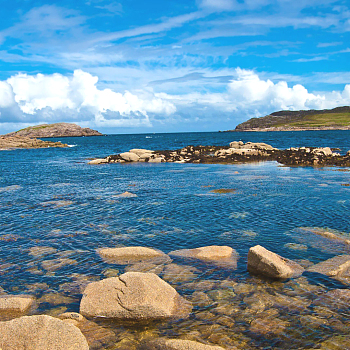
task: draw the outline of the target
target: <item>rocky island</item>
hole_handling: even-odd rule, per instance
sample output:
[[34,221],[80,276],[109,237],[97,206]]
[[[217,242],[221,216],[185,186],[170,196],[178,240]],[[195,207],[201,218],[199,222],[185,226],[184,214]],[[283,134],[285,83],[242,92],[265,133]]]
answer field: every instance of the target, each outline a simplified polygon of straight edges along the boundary
[[317,110],[285,111],[279,111],[260,118],[252,118],[247,121],[240,124],[233,130],[228,130],[228,132],[237,131],[291,131],[314,130],[350,130],[350,106],[345,106],[343,107],[338,107],[333,109]]
[[7,134],[7,136],[21,136],[33,138],[43,138],[66,137],[70,137],[93,136],[100,136],[104,135],[95,130],[88,128],[83,128],[76,124],[72,123],[56,123],[54,124],[45,124],[33,126],[14,132]]
[[318,147],[307,147],[291,148],[284,150],[277,149],[265,143],[256,143],[248,142],[244,144],[242,141],[232,141],[229,146],[189,146],[176,150],[165,150],[157,151],[142,149],[131,149],[130,151],[98,159],[93,159],[88,163],[94,165],[112,163],[126,163],[137,162],[160,163],[164,162],[185,163],[224,164],[246,163],[248,162],[269,161],[276,161],[283,165],[294,166],[350,166],[350,151],[343,155],[328,147],[316,148]]

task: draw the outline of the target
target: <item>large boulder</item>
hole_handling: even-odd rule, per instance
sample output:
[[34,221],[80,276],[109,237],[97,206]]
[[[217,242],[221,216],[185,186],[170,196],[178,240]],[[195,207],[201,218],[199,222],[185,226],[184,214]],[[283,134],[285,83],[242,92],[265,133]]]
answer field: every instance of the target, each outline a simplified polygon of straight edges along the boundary
[[350,268],[350,255],[339,255],[322,262],[319,263],[312,266],[307,269],[308,272],[311,272],[323,274],[331,277],[338,276],[345,272],[347,272]]
[[139,349],[142,350],[224,350],[224,348],[217,346],[203,344],[195,341],[186,340],[178,339],[172,339],[160,338],[155,340],[149,341],[142,344]]
[[89,348],[87,341],[79,329],[72,324],[68,324],[60,320],[50,316],[42,315],[38,315],[34,316],[24,316],[10,321],[0,322],[0,348],[3,350],[64,350],[88,350]]
[[98,250],[98,254],[104,259],[110,262],[121,264],[125,264],[134,263],[147,260],[148,261],[156,261],[163,262],[171,260],[167,255],[159,250],[154,249],[145,247],[135,246],[137,247],[108,248],[102,248]]
[[254,274],[258,274],[266,276],[270,278],[282,279],[287,278],[299,276],[304,272],[304,268],[295,262],[270,251],[259,245],[250,248],[248,255],[248,271]]
[[215,246],[208,246],[192,249],[186,249],[176,250],[169,253],[170,256],[175,257],[194,259],[200,260],[205,262],[214,263],[219,265],[233,268],[237,267],[238,254],[233,248],[226,246]]
[[192,308],[191,304],[179,295],[173,287],[153,273],[128,272],[118,277],[114,277],[91,283],[85,289],[80,306],[80,313],[85,316],[90,317],[103,317],[128,320],[145,320],[162,319],[184,317],[188,315]]

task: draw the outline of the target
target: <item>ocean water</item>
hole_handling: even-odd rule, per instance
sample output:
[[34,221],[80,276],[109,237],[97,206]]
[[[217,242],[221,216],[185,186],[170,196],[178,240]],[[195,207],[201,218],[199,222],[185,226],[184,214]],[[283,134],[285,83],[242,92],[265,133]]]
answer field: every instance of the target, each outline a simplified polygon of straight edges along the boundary
[[[341,304],[336,308],[318,302],[319,296],[332,289],[348,287],[348,278],[338,280],[307,273],[299,278],[278,282],[251,276],[246,270],[247,254],[250,247],[259,244],[307,267],[339,254],[348,254],[349,246],[332,242],[312,233],[323,229],[348,238],[350,232],[350,168],[285,167],[275,162],[229,165],[183,164],[115,164],[92,166],[87,164],[87,158],[102,157],[135,148],[160,149],[174,149],[189,145],[225,145],[234,140],[265,142],[279,148],[302,146],[327,146],[338,148],[342,154],[350,150],[350,131],[315,131],[309,132],[222,133],[143,134],[59,139],[72,146],[65,149],[17,150],[0,152],[0,285],[7,293],[35,295],[39,307],[33,312],[55,315],[65,311],[78,311],[82,291],[86,283],[130,271],[154,271],[176,288],[180,294],[193,302],[194,308],[189,319],[140,325],[127,325],[95,321],[115,333],[117,341],[103,343],[99,348],[114,349],[135,349],[141,340],[161,336],[187,338],[233,349],[333,349],[332,344],[346,341],[350,324],[349,306]],[[235,271],[191,261],[176,260],[164,265],[115,265],[104,262],[96,252],[97,248],[138,245],[156,248],[167,253],[172,250],[210,245],[228,245],[239,252],[238,267]],[[136,194],[134,198],[121,198],[117,196],[126,191]],[[235,190],[229,193],[216,193],[211,191],[222,188]]]

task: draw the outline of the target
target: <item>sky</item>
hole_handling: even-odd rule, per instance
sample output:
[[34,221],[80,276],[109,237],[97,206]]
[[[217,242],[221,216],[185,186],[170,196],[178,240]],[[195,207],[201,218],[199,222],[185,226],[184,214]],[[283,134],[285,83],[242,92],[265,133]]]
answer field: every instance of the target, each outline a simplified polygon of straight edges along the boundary
[[58,1],[28,0],[0,0],[0,134],[43,123],[72,122],[107,133],[134,133],[212,131],[233,129],[236,125],[252,117],[259,117],[280,110],[321,109],[350,105],[350,0],[123,0],[119,1],[95,0]]

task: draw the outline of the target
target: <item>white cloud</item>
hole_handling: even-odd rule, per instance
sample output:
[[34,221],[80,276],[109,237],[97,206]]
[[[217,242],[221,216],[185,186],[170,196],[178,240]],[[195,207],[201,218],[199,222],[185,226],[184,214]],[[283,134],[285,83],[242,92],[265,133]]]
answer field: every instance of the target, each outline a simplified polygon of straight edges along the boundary
[[[210,85],[213,77],[198,75],[193,83],[197,81],[196,85],[179,93],[160,91],[156,92],[150,87],[134,91],[117,92],[110,88],[102,89],[98,87],[98,78],[81,70],[76,70],[73,75],[66,76],[59,74],[47,75],[39,74],[35,75],[19,74],[13,76],[6,81],[0,81],[0,128],[5,129],[3,124],[15,125],[33,123],[68,121],[91,127],[104,127],[108,133],[109,128],[136,127],[141,128],[153,126],[155,131],[160,126],[167,131],[177,128],[177,130],[200,129],[215,130],[215,128],[231,128],[238,123],[254,116],[261,116],[280,110],[322,109],[345,105],[350,105],[350,84],[345,85],[343,90],[328,92],[309,92],[305,86],[298,84],[291,86],[281,77],[278,82],[265,78],[253,71],[238,68],[229,72],[232,78],[229,82],[222,82],[222,90],[200,89],[200,85]],[[181,90],[182,85],[186,86],[187,82],[179,79],[177,92]],[[156,88],[163,88],[162,84]]]
[[[60,74],[47,75],[39,74],[31,76],[26,74],[18,74],[5,81],[0,82],[0,107],[4,108],[16,104],[22,113],[21,119],[29,121],[44,120],[52,121],[65,115],[73,119],[90,120],[91,122],[108,125],[108,123],[112,125],[129,126],[141,120],[141,125],[150,125],[148,113],[154,113],[167,115],[175,112],[176,108],[171,102],[163,100],[155,95],[151,89],[144,91],[139,91],[138,94],[129,92],[120,93],[107,89],[101,90],[96,86],[99,78],[81,70],[75,70],[73,76],[64,76]],[[0,119],[8,118],[10,123],[15,116],[1,114]]]

